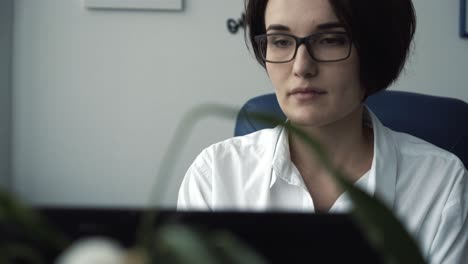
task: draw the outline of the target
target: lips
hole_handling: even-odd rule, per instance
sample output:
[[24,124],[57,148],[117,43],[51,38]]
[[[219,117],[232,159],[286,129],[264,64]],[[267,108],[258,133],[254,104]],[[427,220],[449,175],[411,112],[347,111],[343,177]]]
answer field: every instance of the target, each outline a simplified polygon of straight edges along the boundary
[[299,87],[294,89],[287,94],[289,95],[304,95],[308,94],[319,95],[323,95],[327,93],[325,90],[319,88],[313,87]]

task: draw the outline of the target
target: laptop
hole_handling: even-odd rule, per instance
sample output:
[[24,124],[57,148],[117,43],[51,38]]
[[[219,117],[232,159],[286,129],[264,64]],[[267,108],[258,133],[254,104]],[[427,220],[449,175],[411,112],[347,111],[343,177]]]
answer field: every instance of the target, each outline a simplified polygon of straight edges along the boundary
[[[380,256],[369,244],[362,234],[351,216],[346,214],[317,214],[270,212],[263,213],[257,212],[179,212],[172,210],[160,210],[154,222],[155,228],[171,223],[188,225],[205,233],[223,230],[230,232],[239,240],[249,246],[271,263],[383,263]],[[43,208],[39,210],[44,217],[70,238],[77,239],[88,236],[104,236],[117,240],[124,248],[135,244],[137,230],[145,210],[134,208],[117,209],[113,208]]]

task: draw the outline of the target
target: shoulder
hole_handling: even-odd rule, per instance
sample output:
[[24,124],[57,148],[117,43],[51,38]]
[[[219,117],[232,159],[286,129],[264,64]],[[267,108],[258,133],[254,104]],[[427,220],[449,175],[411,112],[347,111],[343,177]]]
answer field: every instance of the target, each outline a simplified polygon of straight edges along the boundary
[[231,138],[211,145],[203,150],[197,158],[196,161],[201,162],[212,162],[218,160],[223,160],[237,158],[245,159],[255,157],[272,151],[281,131],[281,126],[273,128],[260,130],[250,134]]
[[281,127],[270,129],[265,129],[243,136],[231,138],[214,144],[208,147],[201,152],[189,168],[185,176],[179,191],[178,208],[208,208],[212,209],[219,208],[236,208],[239,206],[252,206],[258,201],[254,199],[250,200],[250,203],[246,203],[246,197],[257,197],[259,191],[268,189],[263,186],[269,186],[270,179],[268,171],[271,165],[274,149]]
[[460,230],[467,218],[468,206],[468,177],[466,169],[460,159],[455,155],[430,143],[411,135],[386,129],[386,134],[393,139],[397,156],[396,161],[395,209],[409,229],[418,240],[425,255],[431,258],[439,252],[444,252],[444,247],[431,245],[433,241],[448,234],[457,235],[458,232],[467,232]]
[[397,189],[397,196],[398,211],[406,217],[404,221],[419,241],[423,252],[433,263],[441,263],[443,258],[462,259],[463,250],[468,244],[468,228],[467,224],[468,218],[468,173],[460,159],[455,155],[449,152],[423,140],[404,133],[391,132],[398,146],[398,152],[400,156],[398,164]]
[[455,155],[450,152],[421,139],[408,134],[394,131],[388,128],[384,128],[382,135],[387,139],[385,148],[394,148],[391,152],[394,157],[388,160],[383,155],[381,158],[381,163],[391,162],[395,161],[395,165],[391,165],[395,171],[396,194],[397,200],[406,201],[414,200],[423,201],[432,206],[436,203],[441,207],[451,203],[456,200],[460,201],[467,198],[460,194],[460,190],[467,188],[468,182],[466,168],[460,159]]
[[[460,171],[466,170],[460,159],[452,153],[430,143],[422,139],[416,137],[409,134],[395,131],[383,125],[375,114],[369,109],[366,110],[371,120],[377,138],[378,152],[385,154],[380,158],[390,158],[390,160],[398,163],[399,170],[409,170],[413,168],[421,170],[437,167],[440,169],[456,169]],[[393,155],[396,154],[396,160],[393,160]],[[401,166],[402,163],[406,166]]]
[[468,175],[465,167],[461,160],[455,155],[426,141],[408,134],[393,131],[389,129],[387,131],[394,140],[396,148],[397,160],[397,191],[401,199],[406,201],[413,200],[418,200],[425,201],[429,206],[442,208],[457,203],[461,203],[467,206],[467,192],[463,190],[468,189]]
[[387,128],[387,132],[393,139],[397,148],[398,154],[403,161],[410,161],[416,164],[419,162],[429,163],[433,166],[439,166],[452,168],[458,170],[466,170],[461,160],[457,156],[450,152],[432,144],[424,140],[408,134],[394,131]]

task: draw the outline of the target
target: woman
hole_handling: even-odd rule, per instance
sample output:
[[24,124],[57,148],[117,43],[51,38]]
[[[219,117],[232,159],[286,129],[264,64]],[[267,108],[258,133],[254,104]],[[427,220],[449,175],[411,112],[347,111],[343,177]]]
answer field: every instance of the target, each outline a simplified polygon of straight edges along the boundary
[[[393,131],[383,126],[372,112],[363,105],[364,98],[388,87],[399,76],[409,52],[415,28],[415,15],[411,0],[251,0],[246,2],[246,20],[248,35],[258,61],[265,69],[275,89],[278,101],[289,122],[321,142],[333,162],[361,189],[382,199],[404,223],[419,243],[423,255],[435,263],[460,263],[468,245],[468,177],[466,169],[457,157],[428,143],[409,135]],[[265,129],[249,135],[230,139],[213,145],[203,151],[188,170],[179,193],[178,208],[215,210],[226,209],[249,210],[297,210],[307,212],[348,212],[352,205],[345,192],[336,186],[328,173],[305,144],[293,134],[280,126],[273,129]]]

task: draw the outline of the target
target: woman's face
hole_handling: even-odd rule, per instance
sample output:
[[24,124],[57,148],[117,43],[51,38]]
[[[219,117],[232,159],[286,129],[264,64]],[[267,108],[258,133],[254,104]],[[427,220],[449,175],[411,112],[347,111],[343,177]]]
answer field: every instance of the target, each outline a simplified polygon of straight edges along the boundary
[[[350,57],[345,60],[334,62],[316,62],[310,56],[304,45],[300,45],[294,60],[286,63],[266,63],[266,69],[275,89],[280,106],[290,121],[298,126],[320,127],[331,125],[359,112],[364,92],[361,88],[359,77],[359,62],[356,50],[352,47]],[[269,0],[265,12],[265,22],[267,33],[285,33],[294,35],[298,37],[302,37],[321,32],[345,32],[334,12],[328,0]],[[332,23],[338,25],[331,28],[323,28]],[[284,26],[282,30],[278,25]]]

